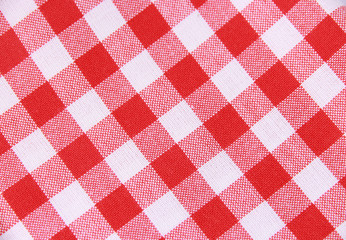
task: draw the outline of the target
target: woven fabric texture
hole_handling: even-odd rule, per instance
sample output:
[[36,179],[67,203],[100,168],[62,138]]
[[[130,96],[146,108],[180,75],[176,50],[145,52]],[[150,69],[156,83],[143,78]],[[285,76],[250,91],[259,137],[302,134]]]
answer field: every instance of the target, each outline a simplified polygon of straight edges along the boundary
[[81,239],[134,240],[270,239],[293,240],[346,239],[346,32],[346,7],[341,0],[92,0],[0,0],[0,240],[52,239],[57,240]]

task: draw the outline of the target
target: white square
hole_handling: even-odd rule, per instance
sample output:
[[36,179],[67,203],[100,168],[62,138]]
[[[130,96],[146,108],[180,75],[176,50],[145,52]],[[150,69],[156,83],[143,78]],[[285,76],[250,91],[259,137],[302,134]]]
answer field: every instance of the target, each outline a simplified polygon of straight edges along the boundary
[[0,77],[0,115],[7,111],[9,109],[13,106],[19,102],[19,100],[16,95],[13,91],[9,84],[7,82],[4,77]]
[[341,223],[337,229],[336,227],[336,230],[343,239],[346,239],[346,221],[344,222],[342,224]]
[[70,113],[79,125],[84,132],[88,131],[90,129],[110,114],[109,110],[95,91],[96,90],[92,89],[80,98],[73,103],[67,108]]
[[241,11],[253,1],[254,0],[231,0],[232,3],[239,12]]
[[119,28],[126,22],[116,7],[111,0],[104,0],[104,1],[87,13],[84,17],[100,41],[102,41]]
[[261,36],[263,40],[269,47],[279,59],[280,59],[290,51],[296,45],[304,38],[289,20],[284,16],[279,20]]
[[271,112],[270,112],[254,125],[251,129],[269,151],[273,151],[275,149],[289,137],[294,133],[294,130],[284,117],[280,113],[275,107]]
[[34,1],[35,0],[1,0],[0,3],[0,10],[1,12],[12,27],[14,26],[22,20],[37,8],[37,6]]
[[268,239],[283,228],[285,224],[279,217],[275,212],[269,205],[267,202],[263,202],[256,208],[248,214],[242,219],[240,221],[241,224],[254,240],[261,240]]
[[232,160],[223,150],[222,152],[206,163],[198,170],[208,183],[215,192],[217,194],[219,194],[233,183],[240,177],[242,176],[242,173],[235,163]]
[[51,197],[50,201],[61,217],[68,226],[71,223],[90,209],[94,206],[94,204],[87,194],[78,182],[79,181],[75,181],[52,198]]
[[121,240],[121,238],[115,233],[113,233],[113,234],[106,238],[106,240]]
[[327,104],[339,93],[344,89],[345,85],[329,67],[327,64],[323,64],[320,68],[315,71],[308,79],[304,81],[302,85],[304,88],[318,105],[322,108]]
[[212,77],[213,82],[229,102],[235,98],[249,86],[253,83],[252,79],[235,58],[221,70]]
[[115,173],[121,182],[124,183],[134,176],[149,164],[145,157],[143,155],[132,140],[131,139],[106,158],[105,160],[111,168]]
[[19,158],[28,171],[31,172],[44,163],[56,154],[54,149],[49,142],[42,133],[40,129],[38,129],[32,133],[13,147],[12,149]]
[[307,166],[299,173],[293,178],[297,184],[311,201],[314,202],[339,181],[335,177],[329,170],[321,161],[319,158],[317,158]]
[[126,77],[138,93],[145,88],[157,79],[163,74],[162,70],[159,68],[153,59],[147,51],[145,50],[139,54],[134,58],[122,67],[121,70]]
[[183,207],[178,200],[173,194],[174,193],[170,192],[170,191],[156,201],[146,209],[144,211],[145,213],[158,230],[163,236],[170,232],[173,229],[189,217],[188,213]]
[[57,36],[55,37],[47,43],[32,54],[31,56],[34,61],[47,80],[51,79],[54,76],[73,62],[73,61],[69,54],[60,41]]
[[179,39],[187,49],[190,53],[194,50],[211,36],[213,35],[213,30],[212,30],[204,19],[197,10],[196,10],[183,20],[177,25],[173,28],[174,33],[176,34]]
[[15,239],[22,240],[29,240],[34,239],[30,234],[23,224],[23,223],[19,221],[19,222],[2,235],[0,237],[1,240],[17,240]]
[[346,6],[346,1],[344,0],[317,0],[317,1],[322,8],[329,14],[333,12],[337,8]]
[[181,101],[179,104],[174,107],[160,118],[159,120],[168,132],[173,139],[178,142],[187,136],[191,133],[202,124],[198,117],[195,114],[189,106],[185,101]]

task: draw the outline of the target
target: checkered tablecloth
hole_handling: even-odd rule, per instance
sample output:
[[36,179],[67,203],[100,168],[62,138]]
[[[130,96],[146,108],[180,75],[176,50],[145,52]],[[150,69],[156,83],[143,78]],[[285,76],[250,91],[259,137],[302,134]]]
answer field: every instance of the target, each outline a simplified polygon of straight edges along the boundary
[[88,0],[0,0],[0,240],[50,239],[61,240],[79,239],[84,240],[108,239],[139,240],[267,239],[290,240],[346,239],[346,8],[342,0]]

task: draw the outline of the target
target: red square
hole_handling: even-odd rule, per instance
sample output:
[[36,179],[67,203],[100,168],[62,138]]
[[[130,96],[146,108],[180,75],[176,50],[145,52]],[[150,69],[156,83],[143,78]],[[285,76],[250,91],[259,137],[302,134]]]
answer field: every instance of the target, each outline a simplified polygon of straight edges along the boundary
[[342,136],[342,132],[339,129],[325,113],[321,109],[307,122],[299,129],[297,131],[298,134],[317,156],[321,155],[321,154],[333,144]]
[[320,55],[324,61],[326,61],[343,46],[346,42],[346,34],[334,20],[333,20],[329,15],[317,25],[306,37],[306,39],[309,43],[316,51]]
[[26,109],[37,125],[40,127],[52,118],[54,117],[65,108],[64,104],[62,102],[48,82],[46,82],[22,100],[22,104]]
[[152,4],[145,9],[129,21],[128,24],[135,34],[140,41],[141,41],[145,48],[146,48],[156,41],[170,30],[170,28],[168,24],[160,13],[155,6]]
[[346,175],[341,179],[340,179],[339,183],[346,189]]
[[128,101],[113,112],[113,114],[116,119],[125,130],[131,138],[135,136],[155,121],[156,121],[157,117],[153,113],[140,96],[141,95],[137,94]]
[[195,213],[192,216],[193,219],[209,239],[216,239],[229,229],[239,221],[237,219],[221,200],[218,196],[210,201]]
[[23,178],[9,188],[3,192],[3,195],[6,200],[19,218],[19,219],[23,219],[30,213],[47,201],[48,199],[39,187],[38,185],[32,177],[32,176],[28,174]]
[[154,161],[151,164],[152,166],[159,175],[170,189],[173,188],[189,176],[196,171],[196,168],[188,158],[178,145],[175,145],[167,151]]
[[216,32],[217,35],[231,53],[236,57],[241,53],[249,46],[258,38],[258,34],[256,32],[242,15],[239,13]]
[[78,20],[78,19],[82,17],[82,14],[78,8],[73,0],[49,0],[40,6],[40,10],[47,20],[56,34],[58,34]]
[[99,152],[89,139],[85,134],[83,134],[70,144],[59,152],[59,155],[69,169],[76,179],[80,177],[100,162],[103,158]]
[[277,105],[294,91],[300,84],[286,67],[279,61],[275,64],[268,70],[258,79],[257,79],[256,83],[271,101],[275,106]]
[[195,6],[193,7],[198,8],[203,5],[206,1],[207,0],[191,0],[191,3]]
[[7,150],[11,148],[10,144],[7,141],[1,132],[0,133],[0,155],[1,155],[7,151]]
[[209,130],[214,137],[221,146],[223,148],[225,148],[231,144],[237,139],[245,133],[249,128],[248,126],[233,107],[232,105],[228,104],[212,117],[204,123],[205,127]]
[[323,239],[329,235],[334,229],[333,227],[324,216],[316,207],[316,206],[312,204],[298,216],[289,223],[288,222],[287,226],[294,234],[298,239],[303,240],[309,240],[313,239],[316,240]]
[[273,1],[280,9],[284,14],[288,12],[295,4],[299,2],[299,0],[273,0]]
[[92,87],[94,87],[107,78],[112,74],[119,69],[119,68],[114,61],[102,44],[100,43],[87,52],[75,61],[77,65],[86,78],[90,83]]
[[65,228],[60,231],[51,238],[51,240],[77,240],[77,239],[70,229],[66,226]]
[[96,204],[96,206],[111,226],[115,231],[116,231],[140,213],[142,210],[140,207],[130,194],[124,185],[122,185],[103,199],[103,200]]
[[191,94],[193,92],[205,82],[209,79],[208,75],[204,72],[202,68],[192,56],[193,55],[188,55],[165,73],[165,74],[172,84],[177,90],[184,98]]
[[28,56],[28,53],[18,37],[15,33],[13,29],[11,29],[6,32],[0,36],[0,72],[1,74],[5,74],[22,61]]
[[261,195],[265,199],[269,198],[269,197],[283,186],[289,181],[290,181],[291,177],[274,157],[269,153],[262,161],[257,164],[247,172],[244,174],[247,178]]

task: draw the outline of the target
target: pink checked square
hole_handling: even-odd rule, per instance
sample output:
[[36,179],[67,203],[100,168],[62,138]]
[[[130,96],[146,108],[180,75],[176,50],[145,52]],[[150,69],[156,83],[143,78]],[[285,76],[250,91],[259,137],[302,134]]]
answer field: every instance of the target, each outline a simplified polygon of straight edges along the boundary
[[218,89],[211,81],[208,81],[186,98],[186,102],[190,105],[198,117],[202,122],[206,121],[210,118],[215,114],[228,103],[225,98]]
[[68,106],[74,102],[82,96],[91,89],[91,86],[84,76],[75,63],[73,63],[66,68],[60,72],[49,81],[54,90],[59,97],[66,106]]
[[37,66],[31,58],[27,58],[11,70],[5,75],[7,81],[18,98],[22,99],[38,87],[43,84],[46,80],[40,71]]
[[[119,71],[117,71],[95,87],[95,90],[109,110],[113,111],[122,105],[128,100],[133,97],[136,93],[135,89],[131,85],[124,75]],[[117,94],[113,94],[116,92]]]
[[74,59],[78,58],[97,44],[98,44],[98,40],[95,34],[90,27],[84,18],[81,18],[70,26],[64,31],[58,35],[60,40],[70,55]]
[[172,191],[179,201],[187,211],[191,214],[195,212],[212,199],[216,195],[208,184],[199,172],[195,172],[175,187]]
[[[346,189],[339,184],[335,184],[335,185],[318,199],[314,204],[334,227],[337,227],[344,222],[345,218],[337,213],[346,211],[346,205],[345,201],[342,200],[346,198]],[[330,202],[336,203],[332,205],[331,205]]]
[[[201,6],[200,6],[198,10],[210,27],[215,31],[216,31],[232,18],[238,13],[238,12],[231,2],[226,0],[208,0]],[[218,14],[214,14],[217,10]]]
[[220,194],[220,198],[237,218],[237,219],[241,219],[259,205],[264,200],[261,196],[256,190],[252,184],[243,176],[235,182]]
[[29,114],[21,103],[14,106],[9,110],[0,116],[0,128],[3,135],[7,140],[10,145],[14,145],[23,139],[35,130],[37,126],[30,116]]
[[346,45],[345,45],[339,49],[331,58],[327,61],[328,65],[340,79],[341,80],[346,84],[346,72],[343,67],[346,63],[346,59],[344,57],[344,53],[346,50]]
[[147,166],[135,176],[125,183],[125,185],[133,197],[143,210],[144,209],[149,206],[158,199],[170,190],[168,188],[159,176],[151,166]]
[[109,166],[104,160],[94,167],[79,179],[79,182],[92,201],[96,203],[100,201],[110,193],[119,187],[121,183]]
[[159,117],[168,111],[180,102],[182,101],[182,97],[167,78],[166,76],[162,76],[157,80],[142,91],[140,95],[156,116]]
[[340,179],[344,176],[346,175],[346,163],[343,159],[343,157],[346,153],[346,149],[341,146],[345,146],[346,142],[346,138],[343,136],[334,144],[320,156],[321,161],[325,164],[327,168],[331,171],[336,178]]
[[78,137],[83,134],[83,132],[71,115],[67,110],[64,110],[41,127],[42,132],[50,143],[51,143],[55,150],[59,151],[70,143]]
[[326,13],[318,3],[316,2],[311,1],[307,0],[300,0],[286,15],[286,16],[302,35],[305,36],[326,16]]
[[0,196],[0,209],[1,209],[0,213],[0,217],[3,221],[2,226],[0,230],[0,234],[2,234],[4,233],[15,225],[19,220],[15,213],[9,204],[1,194]]
[[240,169],[242,172],[246,172],[256,164],[265,156],[269,153],[266,148],[255,135],[252,131],[248,131],[236,141],[227,148],[226,147],[226,152]]
[[179,144],[181,148],[186,154],[192,163],[198,168],[222,151],[222,149],[210,132],[204,127],[206,126],[201,126],[192,133],[182,140]]
[[216,74],[220,70],[228,63],[232,60],[233,56],[227,49],[221,41],[216,35],[213,35],[199,46],[197,49],[192,52],[192,54],[196,60],[207,74],[210,77]]
[[255,0],[250,3],[242,12],[242,14],[247,20],[255,30],[258,34],[262,34],[268,29],[277,21],[283,16],[282,12],[280,10],[275,4],[274,2],[270,1],[265,1]]
[[[151,162],[157,158],[163,153],[173,146],[175,142],[174,141],[167,131],[162,125],[159,121],[155,121],[155,122],[145,129],[140,133],[132,139],[136,145],[143,154],[148,161]],[[149,145],[146,143],[150,142],[153,144]]]
[[250,76],[255,80],[271,67],[273,65],[274,65],[277,60],[277,58],[274,54],[269,48],[263,41],[262,39],[258,39],[253,43],[238,56],[237,59],[238,61]]
[[269,113],[274,106],[271,102],[256,84],[253,84],[236,97],[232,102],[232,104],[239,114],[249,126],[252,126],[268,113]]
[[39,186],[48,198],[52,197],[58,193],[70,184],[75,180],[73,176],[69,170],[63,162],[58,156],[55,156],[43,164],[31,173],[33,177]]
[[[46,20],[43,15],[39,10],[35,10],[35,11],[31,13],[24,19],[14,26],[14,30],[25,47],[30,54],[32,53],[42,46],[55,36],[55,34],[51,27]],[[28,29],[35,29],[34,31]]]
[[155,61],[160,68],[164,71],[165,71],[172,67],[182,59],[188,54],[188,52],[184,46],[173,31],[170,31],[164,35],[157,41],[151,45],[148,49],[148,51]]
[[0,162],[2,163],[0,166],[0,179],[3,179],[0,183],[0,192],[2,192],[25,176],[28,173],[26,169],[20,160],[15,154],[12,150],[11,150],[0,155]]
[[285,223],[287,223],[294,219],[294,218],[311,204],[310,200],[307,197],[294,181],[291,180],[270,197],[267,201],[273,209]]
[[280,103],[277,107],[280,112],[295,130],[296,130],[300,127],[313,116],[313,115],[319,111],[319,107],[313,100],[307,92],[301,87],[299,87],[294,91],[284,100]]
[[309,44],[304,40],[300,41],[293,49],[282,58],[282,62],[289,70],[295,77],[300,83],[302,83],[323,64],[323,60]]
[[148,239],[157,240],[161,239],[161,235],[155,227],[154,225],[144,213],[140,213],[139,215],[134,218],[120,229],[117,231],[117,235],[122,239],[130,239],[134,236],[139,239]]
[[79,218],[69,225],[69,227],[77,239],[105,239],[114,232],[112,228],[107,221],[96,207],[93,207]]
[[202,240],[206,240],[208,239],[201,229],[194,220],[190,217],[183,222],[175,228],[172,231],[165,235],[165,239],[180,239],[178,238],[187,239],[191,239],[196,238]]
[[281,165],[291,176],[295,176],[298,173],[313,160],[316,156],[300,137],[296,132],[284,142],[277,148],[272,153]]
[[[34,238],[42,239],[46,239],[52,237],[57,232],[61,229],[64,228],[65,224],[50,202],[47,202],[41,206],[30,214],[24,219],[22,221],[26,228]],[[49,227],[46,227],[48,223]]]
[[104,46],[111,56],[115,61],[119,67],[121,67],[132,59],[145,49],[128,25],[124,25],[112,34],[106,39],[102,42]]
[[160,0],[155,2],[155,5],[162,15],[171,28],[172,27],[173,27],[194,11],[194,7],[193,6],[189,0],[183,0],[176,2],[171,1],[167,0]]
[[95,126],[87,132],[87,135],[104,158],[109,155],[128,140],[129,138],[125,131],[112,115],[109,115]]
[[113,2],[121,13],[121,15],[126,19],[124,20],[128,21],[135,16],[140,12],[146,8],[151,3],[150,0],[144,0],[139,2],[136,0],[130,0],[125,2],[122,0],[114,0]]
[[346,126],[344,123],[344,117],[346,116],[344,111],[341,111],[346,108],[346,103],[344,100],[346,96],[346,89],[344,88],[341,92],[330,101],[324,108],[325,113],[327,114],[329,118],[333,121],[340,130],[344,133],[346,132]]

